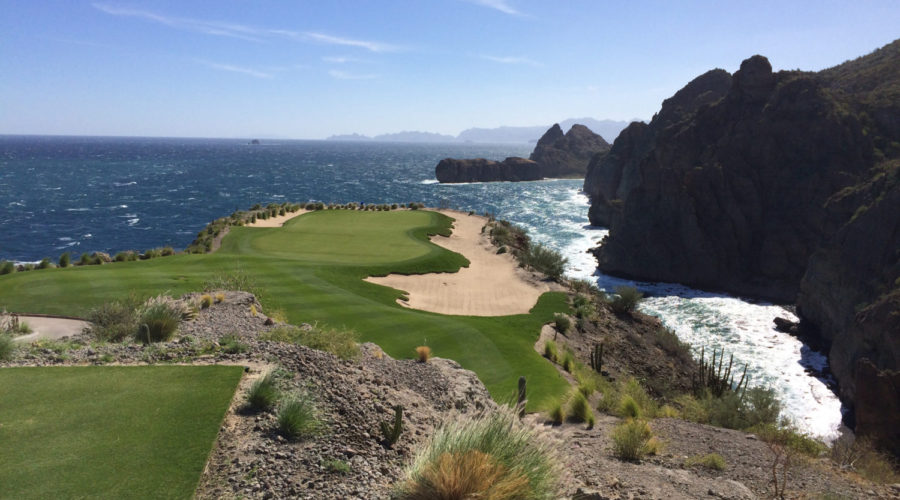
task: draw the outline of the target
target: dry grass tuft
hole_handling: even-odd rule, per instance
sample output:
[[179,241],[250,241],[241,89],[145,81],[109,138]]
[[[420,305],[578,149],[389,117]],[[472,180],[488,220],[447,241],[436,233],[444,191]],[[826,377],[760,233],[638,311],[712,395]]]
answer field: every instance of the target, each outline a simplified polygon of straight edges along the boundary
[[423,471],[420,481],[416,482],[404,498],[409,500],[462,499],[472,498],[497,500],[519,498],[528,498],[529,482],[527,476],[515,471],[507,471],[503,465],[498,463],[488,454],[475,450],[470,450],[463,453],[443,453]]
[[418,361],[423,363],[427,363],[432,356],[432,352],[430,347],[426,346],[416,346],[416,352]]

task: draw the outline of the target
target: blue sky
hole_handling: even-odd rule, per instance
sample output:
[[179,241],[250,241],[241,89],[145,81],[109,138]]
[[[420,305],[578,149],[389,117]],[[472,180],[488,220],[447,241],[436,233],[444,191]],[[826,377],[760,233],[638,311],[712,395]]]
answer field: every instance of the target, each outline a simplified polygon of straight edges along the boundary
[[369,135],[410,129],[457,135],[464,128],[547,124],[567,118],[588,116],[600,119],[648,119],[665,99],[697,75],[716,66],[734,72],[743,59],[757,53],[767,56],[776,69],[819,70],[865,54],[900,36],[899,1],[654,1],[548,0],[172,1],[108,0],[96,1],[0,1],[0,133],[151,136],[323,138],[333,134],[357,132]]

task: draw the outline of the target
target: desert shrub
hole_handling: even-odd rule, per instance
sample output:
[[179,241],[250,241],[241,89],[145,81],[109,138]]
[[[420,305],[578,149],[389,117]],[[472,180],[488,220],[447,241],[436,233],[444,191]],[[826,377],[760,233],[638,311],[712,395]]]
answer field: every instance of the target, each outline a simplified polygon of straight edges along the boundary
[[13,336],[9,334],[4,332],[0,332],[0,361],[9,361],[14,357],[17,346],[13,339]]
[[47,269],[51,267],[52,266],[51,262],[49,258],[43,258],[36,267],[38,269]]
[[242,342],[238,336],[231,334],[232,335],[227,335],[221,338],[219,342],[223,351],[228,354],[238,354],[246,352],[248,350],[248,346]]
[[406,500],[420,500],[440,498],[547,499],[558,499],[561,472],[556,454],[550,445],[528,428],[519,423],[514,411],[506,407],[501,411],[471,419],[451,419],[436,431],[433,437],[419,453],[408,471],[408,478],[398,487],[398,498]]
[[640,406],[631,395],[626,394],[620,399],[618,413],[622,418],[640,418],[642,413]]
[[589,403],[586,397],[581,391],[575,390],[571,395],[568,401],[567,408],[567,413],[570,420],[577,422],[583,422],[590,423],[594,421],[594,416]]
[[342,460],[336,459],[326,460],[322,464],[326,471],[342,475],[347,475],[350,471],[350,465],[346,462]]
[[656,417],[659,418],[677,418],[681,417],[681,413],[674,407],[665,403],[658,411]]
[[290,440],[297,440],[314,435],[325,427],[320,418],[313,398],[308,392],[302,391],[292,394],[284,399],[278,409],[276,417],[279,432],[286,438]]
[[690,347],[687,343],[682,342],[672,330],[662,327],[656,330],[655,339],[655,344],[665,351],[684,361],[690,361],[692,358]]
[[87,319],[90,325],[85,331],[90,335],[98,340],[108,342],[120,342],[127,338],[134,336],[137,331],[138,319],[137,309],[141,303],[136,296],[132,295],[125,299],[104,303],[88,311]]
[[700,455],[688,457],[685,461],[685,466],[690,467],[699,466],[718,471],[724,471],[726,467],[725,459],[720,455],[716,453],[711,453],[706,455],[698,456]]
[[693,396],[689,394],[684,394],[679,396],[675,399],[675,403],[680,409],[680,415],[682,419],[699,423],[705,423],[709,422],[709,414],[705,406]]
[[11,274],[16,272],[16,268],[12,261],[2,261],[0,264],[0,275]]
[[215,304],[216,303],[222,303],[225,301],[225,297],[224,293],[216,293],[214,297]]
[[554,327],[559,333],[566,334],[571,326],[571,322],[570,318],[566,315],[561,313],[554,313]]
[[89,265],[91,262],[91,257],[89,253],[85,252],[86,253],[82,253],[75,265],[85,266],[83,265]]
[[562,399],[552,399],[546,406],[547,419],[555,425],[560,425],[565,421],[566,415],[566,409]]
[[166,246],[161,249],[160,250],[160,256],[164,257],[167,256],[171,256],[175,254],[173,247],[169,246]]
[[849,469],[855,471],[868,480],[881,484],[892,484],[900,482],[897,466],[890,456],[878,450],[874,440],[868,437],[857,437],[847,434],[842,436],[833,443],[831,451],[831,459],[843,469]]
[[496,252],[496,254],[504,254],[508,252],[508,248],[504,245],[502,246],[500,246]]
[[161,256],[161,251],[158,247],[153,249],[149,249],[144,251],[140,258],[143,260],[147,260],[157,258]]
[[643,298],[643,294],[633,287],[627,286],[619,286],[615,288],[616,294],[609,298],[608,302],[612,310],[617,313],[627,313],[635,310],[639,301]]
[[237,270],[230,272],[221,272],[206,280],[202,286],[202,291],[209,292],[220,290],[243,291],[253,294],[259,299],[262,296],[261,291],[258,287],[254,278],[242,270]]
[[148,343],[166,341],[171,339],[177,331],[178,327],[184,316],[190,314],[185,305],[166,296],[160,296],[149,299],[139,311],[137,340]]
[[300,344],[302,337],[302,330],[292,325],[285,325],[281,326],[278,326],[267,331],[260,333],[259,338],[262,340],[287,343],[295,343]]
[[647,455],[653,455],[659,452],[661,446],[658,440],[654,436],[649,424],[645,421],[637,419],[629,419],[616,427],[612,432],[613,448],[614,455],[621,459],[632,461],[638,461]]
[[213,297],[208,294],[203,294],[200,298],[200,307],[204,309],[209,308],[213,303]]
[[426,363],[430,358],[432,354],[430,347],[426,346],[419,346],[415,349],[418,361],[422,363]]
[[625,396],[630,396],[638,405],[646,418],[655,418],[658,410],[658,404],[647,392],[637,379],[630,377],[622,385],[620,392]]
[[32,263],[27,263],[23,265],[22,264],[21,269],[23,271],[31,271],[35,269],[35,265]]
[[698,401],[702,406],[707,418],[706,423],[716,426],[734,429],[747,429],[765,425],[772,425],[776,423],[780,414],[781,406],[771,389],[755,387],[746,390],[743,396],[733,392],[725,392],[719,397],[714,397],[707,392]]
[[61,255],[58,262],[58,267],[63,268],[67,268],[70,264],[70,254],[67,252]]
[[254,411],[262,411],[273,407],[279,397],[279,393],[274,372],[268,372],[253,382],[247,394],[247,407]]
[[566,258],[559,252],[541,244],[530,245],[523,259],[527,265],[555,280],[559,280],[562,276],[565,270],[565,266],[568,262]]
[[555,363],[559,357],[558,352],[558,348],[556,342],[551,340],[547,340],[544,345],[544,357]]

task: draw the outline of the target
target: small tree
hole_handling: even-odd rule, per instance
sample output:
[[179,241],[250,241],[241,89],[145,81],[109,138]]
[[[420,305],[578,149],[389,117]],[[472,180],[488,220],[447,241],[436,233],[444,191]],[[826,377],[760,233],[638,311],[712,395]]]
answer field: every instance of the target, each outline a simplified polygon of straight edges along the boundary
[[58,266],[61,268],[69,267],[70,263],[70,254],[67,252],[61,255],[58,262]]

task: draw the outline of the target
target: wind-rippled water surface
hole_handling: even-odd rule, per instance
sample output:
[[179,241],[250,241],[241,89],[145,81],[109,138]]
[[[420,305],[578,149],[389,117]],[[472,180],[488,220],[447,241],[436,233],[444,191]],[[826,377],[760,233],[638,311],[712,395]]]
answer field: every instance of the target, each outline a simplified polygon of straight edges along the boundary
[[209,221],[256,203],[308,201],[382,203],[420,201],[426,204],[493,213],[527,228],[533,239],[560,250],[569,259],[568,274],[594,280],[608,291],[620,284],[634,285],[649,295],[641,310],[656,315],[696,350],[723,348],[741,365],[747,363],[754,383],[774,388],[785,405],[785,413],[803,429],[825,438],[833,438],[840,423],[840,403],[816,373],[824,368],[827,360],[788,335],[773,330],[774,316],[796,319],[783,308],[695,290],[673,284],[637,283],[594,274],[594,258],[585,252],[605,236],[605,230],[587,226],[587,198],[580,192],[581,180],[554,180],[520,183],[437,184],[433,168],[443,157],[503,159],[508,156],[528,156],[531,145],[508,145],[349,143],[318,141],[265,141],[259,146],[240,140],[202,139],[169,139],[0,136],[0,260],[35,261],[70,251],[76,256],[83,252],[137,250],[167,245],[183,249]]

